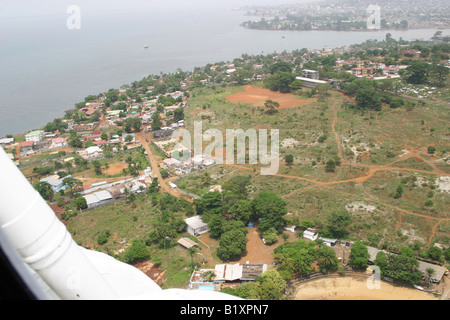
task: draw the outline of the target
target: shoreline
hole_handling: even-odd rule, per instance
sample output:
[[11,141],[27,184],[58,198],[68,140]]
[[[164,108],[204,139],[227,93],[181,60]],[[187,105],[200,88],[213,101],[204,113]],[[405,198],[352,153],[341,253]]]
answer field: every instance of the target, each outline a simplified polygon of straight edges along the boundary
[[[394,32],[401,31],[408,31],[428,29],[435,29],[438,31],[446,30],[450,28],[450,25],[442,27],[432,26],[427,26],[413,27],[404,29],[400,28],[396,29],[389,28],[389,29],[382,28],[378,29],[356,29],[358,30],[352,29],[345,30],[325,29],[308,29],[310,30],[302,29],[288,29],[282,30],[274,29],[252,28],[246,27],[241,24],[241,27],[248,30],[269,31],[286,32],[308,32],[312,31],[335,32],[380,32],[385,31],[383,32],[396,31]],[[435,39],[430,38],[430,41]]]

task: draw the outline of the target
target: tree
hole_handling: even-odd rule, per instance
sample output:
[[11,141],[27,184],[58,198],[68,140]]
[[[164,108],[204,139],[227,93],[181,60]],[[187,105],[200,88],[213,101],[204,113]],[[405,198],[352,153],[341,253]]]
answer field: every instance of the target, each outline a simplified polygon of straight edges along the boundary
[[281,276],[285,279],[290,279],[294,273],[299,273],[303,275],[307,275],[312,272],[312,265],[315,261],[316,254],[314,242],[307,242],[304,240],[298,240],[294,242],[287,242],[274,249],[274,256],[278,263],[278,269]]
[[184,112],[183,108],[179,108],[174,110],[174,121],[177,122],[184,119]]
[[44,181],[41,181],[34,184],[33,187],[38,191],[42,198],[48,201],[52,201],[54,196],[54,192],[50,184]]
[[242,85],[246,83],[248,79],[252,77],[252,73],[250,71],[243,69],[237,69],[236,71],[232,73],[231,78],[234,81],[239,85]]
[[380,111],[382,106],[379,95],[373,87],[364,87],[357,90],[356,93],[355,99],[357,103],[357,108],[362,109],[368,109],[378,111]]
[[138,240],[133,240],[132,243],[131,247],[125,252],[124,257],[124,261],[127,263],[131,264],[149,259],[150,257],[150,252],[149,250],[143,242]]
[[153,131],[161,129],[162,125],[162,121],[159,112],[155,112],[152,116],[152,119],[151,128]]
[[282,217],[287,213],[286,202],[282,198],[278,197],[275,193],[269,192],[260,192],[252,201],[252,205],[255,219],[260,219],[258,230],[262,233],[267,230],[273,227],[277,230],[281,229],[285,225],[285,221]]
[[228,207],[234,203],[238,200],[247,199],[248,193],[248,187],[251,181],[251,176],[235,176],[223,183],[222,188],[223,202],[226,207]]
[[219,241],[220,246],[217,250],[217,254],[219,258],[225,261],[231,260],[240,257],[246,248],[247,240],[246,234],[241,230],[231,230],[222,234]]
[[279,71],[272,75],[273,76],[267,77],[264,81],[264,86],[273,91],[280,91],[280,93],[286,93],[290,92],[292,83],[295,79],[295,75],[289,72],[283,72]]
[[364,269],[366,268],[368,264],[368,260],[370,256],[368,252],[368,250],[365,244],[361,241],[356,241],[351,247],[350,257],[350,262],[353,268],[356,269]]
[[351,221],[350,213],[346,211],[334,211],[328,216],[327,223],[328,221],[327,226],[328,229],[334,237],[340,238],[344,237],[347,233],[346,228],[350,225]]
[[286,156],[285,154],[285,160],[286,164],[291,165],[292,165],[294,158],[295,157],[291,154],[287,154]]
[[269,68],[269,72],[272,74],[274,74],[278,72],[282,72],[291,73],[292,71],[292,66],[290,63],[283,61],[279,61],[279,62],[272,64]]
[[449,73],[449,69],[445,66],[440,64],[433,64],[430,69],[430,76],[432,76],[435,80],[436,85],[440,87],[444,87]]
[[227,214],[230,218],[244,222],[246,224],[251,220],[252,214],[252,203],[249,201],[245,199],[239,199],[231,206]]
[[259,285],[257,290],[259,294],[259,299],[264,300],[278,300],[282,297],[282,293],[286,286],[286,282],[275,269],[268,269],[257,277],[256,281]]
[[208,223],[208,214],[219,214],[223,212],[222,196],[219,191],[211,191],[213,192],[208,192],[203,195],[200,199],[195,199],[194,204],[196,211],[198,215],[202,215],[206,214],[207,215],[203,220]]
[[303,84],[301,80],[298,79],[294,80],[291,84],[291,89],[295,91],[300,90],[302,88]]
[[418,61],[413,63],[407,68],[406,69],[406,77],[408,83],[415,84],[423,84],[428,82],[428,78],[430,71],[430,66],[429,64],[425,62],[420,62]]
[[168,176],[169,178],[169,172],[165,169],[160,169],[160,173],[163,179],[167,178]]
[[442,260],[443,254],[442,249],[438,248],[440,247],[432,246],[426,252],[426,256],[427,254],[428,258],[434,261],[441,262]]
[[87,206],[87,202],[85,198],[82,196],[78,196],[74,201],[74,203],[77,209],[85,209],[89,206]]
[[403,193],[403,189],[402,185],[398,185],[396,189],[396,191],[394,195],[394,198],[397,199],[401,197]]
[[197,248],[193,246],[193,247],[188,248],[187,251],[191,259],[191,267],[194,268],[193,259],[193,257],[197,250]]
[[330,160],[326,162],[325,167],[325,171],[328,172],[335,172],[336,164],[334,161],[335,160],[330,159]]
[[331,270],[332,271],[334,271],[338,269],[338,265],[339,261],[334,250],[327,246],[321,246],[317,252],[317,262],[322,272],[326,273]]
[[280,106],[278,102],[270,100],[266,100],[264,104],[266,108],[266,113],[270,115],[274,114],[278,112],[277,108]]
[[102,173],[102,165],[100,161],[99,160],[95,160],[92,162],[94,166],[94,170],[97,175],[101,175]]
[[396,254],[390,254],[388,257],[388,263],[384,271],[384,275],[398,281],[404,282],[412,284],[417,284],[421,282],[423,274],[418,270],[419,263],[418,260],[413,257],[410,257],[406,255]]

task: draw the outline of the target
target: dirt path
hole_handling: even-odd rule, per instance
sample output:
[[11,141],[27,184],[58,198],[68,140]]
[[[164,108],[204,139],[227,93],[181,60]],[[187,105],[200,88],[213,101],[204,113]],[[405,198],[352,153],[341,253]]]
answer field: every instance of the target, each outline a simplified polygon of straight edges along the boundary
[[[450,176],[450,173],[447,173],[437,168],[433,162],[423,158],[420,151],[414,150],[400,159],[398,159],[386,165],[375,165],[356,163],[351,163],[343,157],[342,147],[339,134],[336,130],[336,126],[338,122],[338,107],[339,99],[332,102],[333,114],[333,119],[331,125],[331,131],[335,138],[338,149],[338,156],[341,160],[342,163],[348,164],[354,167],[367,168],[368,172],[364,175],[356,178],[333,181],[320,181],[313,179],[303,177],[284,174],[273,174],[277,176],[309,182],[316,186],[328,187],[339,184],[346,183],[356,183],[361,184],[374,176],[377,172],[388,171],[401,171],[422,173],[436,175]],[[366,193],[367,197],[362,197],[364,200],[378,203],[406,214],[417,216],[426,219],[437,220],[437,224],[433,227],[431,235],[428,242],[430,244],[435,234],[438,225],[442,222],[450,220],[450,218],[439,218],[417,213],[395,206],[382,202],[376,199],[367,192]],[[432,171],[416,169],[397,167],[393,166],[394,163],[398,161],[407,159],[413,157],[428,164],[433,169]],[[253,171],[253,168],[250,168],[245,165],[226,164],[229,166],[235,167],[246,170]],[[311,187],[310,185],[290,192],[287,196],[292,195],[305,188]],[[352,196],[356,195],[338,190],[336,191]]]
[[156,161],[155,157],[152,152],[149,145],[151,142],[150,134],[146,134],[141,131],[141,132],[136,133],[136,137],[141,143],[147,153],[147,157],[151,165],[153,176],[157,178],[159,183],[162,190],[169,193],[174,196],[178,198],[183,198],[192,203],[192,199],[187,198],[177,190],[170,187],[167,180],[163,179],[159,170],[158,162]]

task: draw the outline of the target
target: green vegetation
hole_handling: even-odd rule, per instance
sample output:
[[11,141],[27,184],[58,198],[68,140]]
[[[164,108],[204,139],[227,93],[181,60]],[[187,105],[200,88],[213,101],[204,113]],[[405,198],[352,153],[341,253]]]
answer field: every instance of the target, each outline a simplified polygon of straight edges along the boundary
[[[69,140],[68,151],[39,153],[19,160],[21,169],[44,198],[66,209],[61,215],[79,245],[104,252],[128,263],[149,261],[165,272],[164,287],[183,287],[207,250],[211,261],[202,263],[238,261],[247,250],[248,236],[247,226],[251,221],[269,249],[273,249],[276,265],[253,282],[223,290],[241,297],[259,299],[279,299],[283,297],[286,281],[319,270],[325,274],[343,269],[333,249],[318,241],[290,240],[283,227],[295,224],[300,230],[296,237],[301,238],[304,228],[316,228],[321,237],[354,241],[349,259],[353,270],[364,270],[367,265],[368,246],[400,252],[400,255],[379,255],[377,261],[384,275],[397,281],[416,284],[421,280],[416,257],[447,264],[450,260],[448,211],[449,195],[444,189],[442,179],[450,173],[448,138],[450,134],[448,105],[444,100],[448,96],[448,71],[441,68],[449,48],[447,44],[414,43],[409,46],[422,51],[421,57],[412,56],[401,47],[406,43],[386,37],[386,41],[362,43],[357,51],[322,55],[302,49],[291,53],[244,56],[232,62],[237,71],[227,76],[228,64],[221,62],[196,69],[191,73],[179,72],[167,75],[153,75],[125,86],[122,90],[110,89],[106,94],[102,113],[108,107],[120,111],[121,120],[113,127],[98,131],[102,140],[147,128],[140,120],[129,116],[131,100],[138,102],[149,100],[156,109],[149,127],[155,131],[163,126],[162,112],[164,107],[183,101],[166,94],[181,89],[180,82],[189,78],[189,87],[182,92],[190,99],[185,106],[165,115],[164,121],[178,121],[186,118],[187,130],[192,131],[192,121],[203,120],[203,131],[213,128],[225,133],[226,129],[280,129],[280,160],[285,162],[274,176],[259,175],[262,164],[218,165],[180,177],[177,181],[178,188],[198,196],[192,203],[163,192],[154,178],[146,193],[134,194],[126,189],[122,201],[103,207],[85,211],[87,203],[78,193],[84,182],[136,176],[150,164],[142,146],[130,151],[126,145],[113,150],[111,145],[103,145],[104,158],[95,160],[85,160],[74,152],[95,144],[93,138],[67,127],[60,118],[45,125],[48,131],[60,133]],[[347,72],[357,65],[337,67],[338,60],[383,62],[389,65],[404,64],[410,66],[401,72],[402,78],[381,80],[359,79]],[[198,214],[210,226],[211,247],[199,242],[197,251],[176,249],[176,240],[188,235],[183,218]],[[328,84],[306,89],[296,78],[304,68],[318,69],[322,78],[344,79],[337,89]],[[88,96],[63,118],[81,124],[99,120],[99,112],[89,117],[81,109],[89,102],[98,100],[99,96]],[[244,97],[249,86],[278,98],[264,98],[254,103],[230,99],[237,94]],[[64,191],[56,193],[38,179],[54,173],[69,187]],[[163,179],[175,174],[170,168],[156,167]],[[406,90],[433,90],[429,96],[424,97]],[[149,143],[151,153],[159,160],[165,156]],[[108,174],[114,165],[121,165],[118,173]],[[292,100],[290,107],[283,104],[286,97]],[[257,76],[264,76],[264,81],[252,81]],[[130,143],[133,137],[127,136],[124,142]],[[222,191],[211,191],[218,185]]]

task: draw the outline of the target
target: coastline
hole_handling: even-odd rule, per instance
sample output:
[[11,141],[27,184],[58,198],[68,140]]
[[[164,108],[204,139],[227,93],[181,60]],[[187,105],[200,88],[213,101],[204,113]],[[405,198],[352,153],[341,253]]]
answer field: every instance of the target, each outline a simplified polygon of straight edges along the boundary
[[[251,30],[266,31],[289,32],[308,32],[312,31],[335,32],[388,32],[393,31],[391,32],[406,31],[404,32],[415,30],[422,30],[426,29],[428,30],[432,29],[441,30],[446,30],[450,28],[450,25],[442,27],[432,26],[425,26],[409,27],[405,29],[400,28],[394,29],[390,28],[368,29],[350,29],[346,30],[326,29],[308,29],[310,30],[302,29],[275,29],[253,28],[245,27],[242,23],[241,25],[244,29]],[[432,40],[434,39],[429,39]]]

